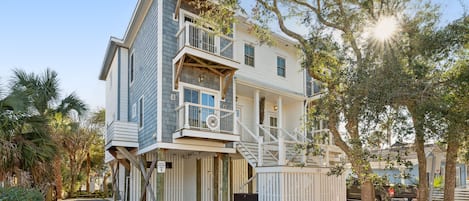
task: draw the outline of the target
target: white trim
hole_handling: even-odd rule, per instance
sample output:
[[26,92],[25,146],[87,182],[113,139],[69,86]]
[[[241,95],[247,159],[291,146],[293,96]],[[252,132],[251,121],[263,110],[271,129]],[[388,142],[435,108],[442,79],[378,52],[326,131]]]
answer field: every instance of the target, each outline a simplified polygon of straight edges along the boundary
[[177,139],[187,137],[191,137],[203,139],[219,140],[226,141],[234,142],[238,142],[240,141],[240,137],[239,135],[231,134],[215,133],[206,131],[188,130],[184,129],[173,133],[173,139]]
[[[287,61],[286,57],[282,56],[279,54],[277,54],[276,59],[276,69],[275,67],[277,77],[279,77],[285,79],[286,79],[287,75]],[[279,67],[278,58],[280,58],[284,60],[284,73],[283,77],[282,75],[279,75],[278,71]]]
[[[242,64],[247,67],[251,68],[255,68],[256,66],[256,47],[254,43],[248,41],[244,41],[242,48],[243,49]],[[245,58],[246,54],[246,45],[253,47],[253,66],[246,64]]]
[[163,85],[162,87],[163,71],[162,73],[163,67],[163,32],[163,5],[164,1],[162,0],[158,0],[158,10],[157,27],[158,25],[157,32],[157,39],[158,37],[157,44],[157,80],[157,130],[156,141],[161,143],[162,139],[163,132],[162,123],[162,118],[163,114],[162,110],[163,106],[162,100],[163,101],[162,93]]
[[224,153],[236,153],[236,149],[234,148],[210,147],[212,146],[203,146],[188,144],[183,144],[167,143],[161,142],[159,143],[153,144],[143,149],[139,150],[138,149],[137,155],[140,155],[154,150],[159,148],[166,149],[186,150],[193,151],[213,152]]
[[[198,90],[200,93],[204,93],[214,95],[215,99],[215,108],[219,108],[219,103],[221,95],[220,91],[208,88],[202,87],[197,85],[189,84],[191,83],[180,82],[179,86],[181,90],[179,90],[179,105],[182,105],[184,102],[184,88],[188,88]],[[200,99],[200,95],[202,94],[199,94],[199,101],[201,101]]]

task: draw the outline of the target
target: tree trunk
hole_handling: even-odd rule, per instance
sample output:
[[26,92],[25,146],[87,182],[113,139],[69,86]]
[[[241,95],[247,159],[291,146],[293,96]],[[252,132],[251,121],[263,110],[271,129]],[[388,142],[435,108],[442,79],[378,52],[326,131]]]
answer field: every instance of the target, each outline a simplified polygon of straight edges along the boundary
[[419,197],[418,200],[421,201],[428,201],[428,184],[427,177],[426,162],[426,158],[424,148],[424,138],[423,133],[424,132],[420,133],[416,131],[416,135],[415,142],[417,156],[418,162],[419,182],[418,193]]
[[415,138],[414,142],[415,150],[417,155],[418,163],[419,180],[418,193],[418,201],[428,201],[428,196],[429,189],[427,177],[427,172],[426,168],[427,164],[425,152],[424,148],[425,138],[425,134],[423,122],[422,118],[419,114],[418,108],[414,106],[410,105],[409,104],[408,109],[411,113],[413,123],[415,131]]
[[91,166],[90,168],[91,163],[90,159],[90,155],[88,152],[86,158],[87,165],[86,174],[87,174],[86,189],[87,193],[90,193],[90,172]]
[[54,168],[55,182],[56,198],[58,199],[62,199],[62,187],[63,189],[62,181],[61,164],[61,160],[60,156],[56,156],[54,162]]
[[71,180],[70,187],[68,194],[68,197],[73,197],[74,190],[75,186],[76,179],[74,178],[76,178],[75,163],[74,159],[71,156],[70,159],[70,176]]
[[110,196],[108,194],[108,188],[107,183],[108,175],[106,174],[104,174],[103,181],[102,186],[103,184],[103,188],[104,196],[106,197]]
[[448,140],[445,170],[445,177],[444,194],[444,201],[454,201],[454,196],[456,181],[456,165],[459,147],[460,145],[460,141],[456,135],[455,137],[453,133],[448,135]]
[[375,190],[372,182],[368,180],[361,184],[361,200],[364,201],[375,201]]

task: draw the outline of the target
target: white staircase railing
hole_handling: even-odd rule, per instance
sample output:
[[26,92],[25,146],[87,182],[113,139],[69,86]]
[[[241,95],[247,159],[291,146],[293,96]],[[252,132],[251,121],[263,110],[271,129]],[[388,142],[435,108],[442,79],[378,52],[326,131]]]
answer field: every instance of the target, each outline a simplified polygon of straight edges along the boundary
[[[304,132],[296,131],[290,132],[283,128],[274,127],[257,124],[254,128],[259,130],[257,132],[253,132],[238,119],[237,120],[241,137],[241,141],[236,144],[237,149],[250,165],[254,167],[276,165],[289,165],[293,164],[329,166],[330,153],[329,146],[333,144],[333,140],[326,130],[319,130],[312,133],[313,135],[310,140]],[[308,156],[306,149],[299,149],[298,145],[306,145],[310,143],[314,143],[319,144],[319,148],[323,150],[325,155],[319,156]],[[319,135],[319,140],[313,137]]]

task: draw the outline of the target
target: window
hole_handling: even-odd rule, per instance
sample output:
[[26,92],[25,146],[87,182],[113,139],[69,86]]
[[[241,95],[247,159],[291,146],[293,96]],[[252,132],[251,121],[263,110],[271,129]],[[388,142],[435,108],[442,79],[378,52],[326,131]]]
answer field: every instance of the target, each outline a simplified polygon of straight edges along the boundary
[[189,125],[192,127],[207,128],[206,124],[206,120],[209,115],[216,114],[214,109],[216,105],[215,101],[216,99],[215,95],[207,92],[196,90],[197,89],[184,88],[184,99],[183,99],[185,103],[191,103],[189,106]]
[[138,114],[139,114],[138,118],[139,118],[138,120],[139,128],[143,128],[144,122],[144,100],[142,96],[139,100],[139,104],[138,104],[139,106],[138,110],[139,110]]
[[244,49],[245,57],[245,64],[250,66],[254,67],[254,47],[250,45],[246,44],[245,45],[245,51]]
[[132,106],[132,110],[131,115],[132,118],[135,118],[137,114],[137,106],[135,102]]
[[285,59],[281,57],[277,57],[277,75],[280,76],[285,77],[286,74],[285,69],[286,63]]
[[134,54],[132,53],[130,57],[130,61],[129,66],[130,64],[130,83],[133,83],[134,79],[134,72],[135,74],[134,65]]

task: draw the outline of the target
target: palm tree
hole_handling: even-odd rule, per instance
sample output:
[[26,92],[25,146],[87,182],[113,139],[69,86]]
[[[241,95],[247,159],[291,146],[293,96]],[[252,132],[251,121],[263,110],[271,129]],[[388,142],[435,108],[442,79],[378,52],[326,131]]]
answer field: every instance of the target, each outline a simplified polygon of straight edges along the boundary
[[[77,113],[80,116],[87,111],[86,104],[73,93],[67,96],[63,99],[60,99],[59,80],[55,71],[48,69],[41,75],[38,75],[34,73],[27,73],[24,71],[16,68],[13,72],[14,74],[11,85],[11,95],[16,96],[23,97],[24,105],[30,113],[36,115],[47,122],[39,128],[46,128],[49,139],[52,135],[56,145],[62,145],[59,135],[64,134],[53,130],[52,131],[49,123],[57,113],[70,117],[73,111]],[[53,155],[54,159],[54,166],[49,168],[54,170],[55,180],[58,199],[61,198],[62,184],[61,169],[61,155],[54,151]]]
[[[14,173],[18,180],[18,185],[28,185],[28,182],[34,182],[34,184],[40,184],[44,182],[49,171],[46,167],[50,162],[56,152],[57,148],[55,144],[51,142],[50,136],[48,135],[46,127],[46,121],[38,116],[30,113],[27,109],[28,104],[22,93],[17,93],[6,96],[0,99],[0,147],[0,155],[3,156],[0,165],[0,182],[7,176],[13,176]],[[26,174],[28,172],[32,179],[27,179],[23,178]]]

